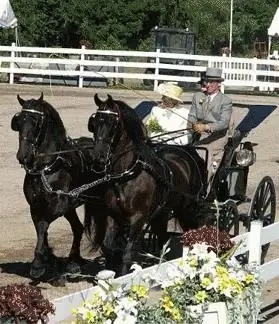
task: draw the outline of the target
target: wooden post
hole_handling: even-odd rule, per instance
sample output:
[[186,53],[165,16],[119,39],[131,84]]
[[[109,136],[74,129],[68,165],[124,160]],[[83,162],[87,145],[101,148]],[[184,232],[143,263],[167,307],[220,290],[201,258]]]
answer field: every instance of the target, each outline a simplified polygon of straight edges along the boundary
[[253,58],[252,69],[252,75],[253,87],[255,88],[257,85],[257,60],[258,62],[257,57],[255,57]]
[[249,263],[255,263],[259,265],[261,262],[261,251],[262,253],[261,246],[261,238],[263,225],[261,220],[256,220],[251,222],[251,226],[250,228],[248,244],[249,250]]
[[85,55],[84,53],[85,47],[83,44],[81,48],[82,50],[82,51],[80,59],[81,60],[80,67],[79,82],[79,88],[83,88],[83,77],[84,65]]
[[157,49],[156,52],[157,56],[156,54],[155,67],[155,74],[154,87],[154,91],[156,91],[158,86],[158,81],[157,76],[159,76],[159,71],[160,59],[159,54],[160,56],[160,49]]
[[12,45],[11,58],[12,59],[10,63],[10,71],[9,80],[9,84],[14,84],[14,69],[15,63],[14,65],[15,53],[15,49],[16,45],[13,41]]

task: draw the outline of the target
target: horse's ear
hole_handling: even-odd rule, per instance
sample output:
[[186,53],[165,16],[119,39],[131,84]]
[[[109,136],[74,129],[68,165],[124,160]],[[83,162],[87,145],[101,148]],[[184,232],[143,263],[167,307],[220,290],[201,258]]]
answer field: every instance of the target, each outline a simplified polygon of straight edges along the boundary
[[108,99],[108,104],[113,104],[113,99],[111,95],[109,94],[107,95]]
[[98,96],[97,92],[94,96],[94,101],[97,106],[100,107],[103,102],[102,102]]
[[18,113],[16,113],[13,117],[11,121],[11,129],[14,131],[19,131],[18,120],[20,113],[19,111]]
[[23,106],[25,102],[25,100],[20,97],[18,93],[17,98],[17,99],[21,106]]
[[42,91],[41,94],[41,95],[39,99],[37,100],[41,102],[43,101],[43,96],[44,98],[43,93]]

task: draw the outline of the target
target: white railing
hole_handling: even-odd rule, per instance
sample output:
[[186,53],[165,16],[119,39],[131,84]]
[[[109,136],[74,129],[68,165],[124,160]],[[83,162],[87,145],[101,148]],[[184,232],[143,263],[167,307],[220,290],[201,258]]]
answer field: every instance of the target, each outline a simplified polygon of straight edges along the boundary
[[[222,68],[225,79],[224,86],[229,86],[241,88],[246,87],[258,88],[261,90],[273,90],[279,86],[279,73],[278,69],[279,63],[275,60],[265,60],[254,58],[244,58],[217,56],[190,55],[174,53],[163,53],[158,50],[154,52],[86,50],[83,46],[81,49],[59,48],[21,47],[17,47],[13,43],[12,46],[0,46],[0,63],[1,61],[0,73],[9,73],[9,83],[14,84],[15,75],[23,76],[23,75],[52,78],[53,76],[61,77],[62,82],[65,77],[72,78],[81,89],[84,85],[84,78],[109,79],[123,79],[154,80],[154,88],[158,86],[158,81],[173,81],[195,83],[199,80],[199,72],[204,71],[208,67],[217,67]],[[166,59],[173,60],[174,65],[170,62],[166,63]],[[179,75],[173,75],[174,69]],[[145,73],[148,68],[151,73]]]
[[[279,239],[279,222],[263,227],[262,221],[252,221],[250,231],[231,239],[236,243],[242,242],[234,254],[236,256],[244,253],[249,252],[249,263],[256,263],[259,265],[261,261],[261,246],[268,243],[271,243]],[[77,307],[85,300],[92,297],[98,288],[97,286],[64,296],[53,301],[56,308],[56,314],[52,317],[59,321],[65,320],[70,309]],[[279,258],[270,261],[259,266],[262,280],[267,281],[271,280],[274,278],[279,276]],[[139,276],[150,273],[155,270],[162,279],[166,274],[166,270],[170,263],[176,263],[178,259],[176,259],[161,264],[159,268],[157,265],[143,269]],[[136,280],[140,280],[141,279],[132,273],[125,276],[114,279],[112,283],[119,284],[128,284],[132,282],[135,283]]]

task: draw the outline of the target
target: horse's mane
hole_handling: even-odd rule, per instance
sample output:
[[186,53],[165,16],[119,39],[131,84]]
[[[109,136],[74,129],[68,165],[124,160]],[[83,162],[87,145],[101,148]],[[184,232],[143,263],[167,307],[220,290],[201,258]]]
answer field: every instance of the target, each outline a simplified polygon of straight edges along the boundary
[[139,145],[144,143],[146,139],[147,135],[147,131],[145,127],[140,118],[134,109],[124,102],[119,100],[114,100],[114,102],[118,105],[123,122],[125,130],[127,131],[127,133],[131,138],[135,145]]
[[67,137],[66,130],[59,114],[55,108],[50,104],[47,102],[43,100],[29,99],[31,100],[26,100],[23,106],[24,109],[33,109],[40,112],[44,113],[44,115],[47,120],[47,127],[46,131],[52,133],[52,136],[56,143],[61,143],[62,145],[65,141]]

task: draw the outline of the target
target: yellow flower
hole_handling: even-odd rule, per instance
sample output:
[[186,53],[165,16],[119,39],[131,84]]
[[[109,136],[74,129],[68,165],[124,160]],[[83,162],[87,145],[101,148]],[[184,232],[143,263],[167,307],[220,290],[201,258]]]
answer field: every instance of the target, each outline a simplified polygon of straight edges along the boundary
[[185,265],[185,260],[181,259],[178,261],[178,266],[180,267],[184,267]]
[[216,266],[216,272],[218,276],[228,276],[228,269],[222,266]]
[[242,293],[243,289],[242,283],[239,281],[235,279],[230,279],[230,285],[232,288],[234,293],[238,294],[237,295]]
[[175,307],[172,311],[171,314],[173,319],[178,322],[181,321],[182,318],[180,313],[179,309]]
[[85,315],[86,324],[87,323],[94,323],[98,316],[96,311],[92,310],[88,310]]
[[100,296],[99,292],[96,292],[93,296],[91,300],[90,299],[90,304],[93,306],[97,306],[101,304],[102,302],[102,300]]
[[204,277],[201,283],[201,285],[204,289],[205,288],[209,287],[212,283],[211,279],[207,277]]
[[248,274],[246,275],[244,280],[247,285],[248,285],[255,282],[255,276],[252,274]]
[[180,322],[182,318],[179,310],[174,304],[169,296],[165,296],[160,300],[162,301],[162,305],[166,313],[169,313],[173,319],[177,322]]
[[189,262],[189,266],[192,267],[197,267],[198,266],[198,262],[196,257],[194,256],[190,258]]
[[174,305],[170,297],[169,296],[165,296],[160,300],[162,301],[162,305],[165,311],[169,313],[171,313],[171,312],[174,307]]
[[197,303],[204,303],[205,301],[208,297],[207,293],[205,292],[207,291],[202,290],[200,291],[199,291],[194,295],[196,296],[194,296]]
[[107,303],[103,305],[103,311],[105,316],[108,317],[114,313],[114,307],[109,303]]
[[133,294],[139,299],[144,298],[148,298],[148,294],[149,290],[148,288],[142,285],[134,285],[131,288],[132,295]]

